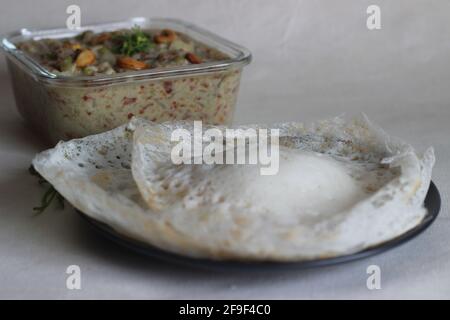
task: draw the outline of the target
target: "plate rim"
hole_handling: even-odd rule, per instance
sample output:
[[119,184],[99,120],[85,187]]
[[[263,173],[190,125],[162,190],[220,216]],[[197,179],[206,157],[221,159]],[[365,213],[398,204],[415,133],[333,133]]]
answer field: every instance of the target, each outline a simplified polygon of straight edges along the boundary
[[237,271],[261,269],[262,270],[285,269],[305,269],[336,265],[367,258],[395,248],[411,240],[425,231],[436,219],[440,213],[441,203],[441,197],[438,189],[432,180],[425,198],[424,203],[427,213],[420,223],[414,227],[396,237],[354,253],[332,257],[298,261],[247,261],[217,260],[205,258],[196,258],[170,252],[131,238],[121,234],[105,223],[97,220],[76,209],[79,214],[88,224],[97,233],[117,244],[138,254],[170,263],[212,269],[233,270]]

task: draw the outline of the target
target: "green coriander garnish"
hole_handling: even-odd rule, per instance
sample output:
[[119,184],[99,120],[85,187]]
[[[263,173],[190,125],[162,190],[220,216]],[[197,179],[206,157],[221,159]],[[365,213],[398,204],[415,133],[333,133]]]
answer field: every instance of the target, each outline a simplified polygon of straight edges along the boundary
[[150,39],[149,36],[142,31],[139,26],[135,26],[135,27],[131,29],[131,32],[122,34],[115,37],[115,39],[119,44],[115,48],[114,52],[128,56],[133,56],[134,54],[148,50],[153,44]]
[[57,200],[59,204],[62,209],[64,208],[64,199],[61,194],[59,194],[57,190],[46,180],[35,170],[33,166],[30,166],[28,171],[32,175],[37,177],[38,179],[38,183],[41,185],[47,186],[47,189],[42,198],[40,206],[35,207],[34,206],[33,211],[35,211],[37,215],[45,211],[55,199]]

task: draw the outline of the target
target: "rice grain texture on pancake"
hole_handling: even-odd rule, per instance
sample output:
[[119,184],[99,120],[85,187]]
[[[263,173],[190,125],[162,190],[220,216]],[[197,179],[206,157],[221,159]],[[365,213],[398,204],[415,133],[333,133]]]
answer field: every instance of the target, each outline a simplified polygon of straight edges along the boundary
[[[269,126],[280,129],[280,153],[279,174],[272,176],[260,176],[259,165],[175,165],[169,160],[172,147],[171,134],[175,128],[193,129],[193,124],[188,122],[157,124],[134,118],[129,124],[105,133],[67,142],[61,142],[53,149],[42,152],[33,161],[34,168],[45,178],[75,207],[93,218],[106,223],[122,234],[172,252],[195,257],[240,260],[295,261],[349,254],[391,239],[416,226],[427,213],[422,204],[430,182],[434,158],[432,148],[419,155],[408,143],[390,137],[363,116],[349,118],[342,117],[318,122],[308,126],[298,123],[286,123]],[[239,128],[265,128],[268,126],[254,125]]]

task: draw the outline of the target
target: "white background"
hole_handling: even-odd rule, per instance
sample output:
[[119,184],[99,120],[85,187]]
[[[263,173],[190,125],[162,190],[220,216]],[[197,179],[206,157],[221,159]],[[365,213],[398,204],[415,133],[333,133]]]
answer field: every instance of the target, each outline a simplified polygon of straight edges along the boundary
[[[24,27],[39,28],[65,25],[67,5],[76,3],[82,7],[82,24],[140,16],[177,17],[197,24],[247,47],[253,52],[254,60],[244,72],[235,123],[290,121],[308,121],[362,111],[392,134],[403,138],[421,150],[433,144],[438,158],[433,178],[441,192],[443,206],[439,218],[423,235],[392,251],[364,260],[344,265],[313,270],[252,274],[221,273],[177,267],[135,255],[110,243],[93,233],[72,209],[50,211],[33,218],[31,208],[38,203],[43,191],[26,171],[34,154],[42,149],[42,144],[23,124],[15,109],[14,100],[3,58],[0,66],[0,298],[325,298],[450,298],[450,226],[448,203],[450,160],[450,2],[446,0],[411,0],[381,1],[349,0],[247,1],[175,0],[167,1],[141,0],[54,1],[46,0],[0,0],[0,33],[7,33]],[[80,265],[82,272],[82,291],[70,291],[65,288],[66,267],[72,264]],[[382,273],[382,290],[370,291],[366,288],[366,267],[371,264],[380,265]],[[381,6],[382,30],[370,31],[366,28],[366,9],[371,3]]]

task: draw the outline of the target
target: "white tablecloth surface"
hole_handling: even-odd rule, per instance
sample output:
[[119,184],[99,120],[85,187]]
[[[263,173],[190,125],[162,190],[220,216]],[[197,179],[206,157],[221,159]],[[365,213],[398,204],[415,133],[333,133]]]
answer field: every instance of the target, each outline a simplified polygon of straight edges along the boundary
[[[435,147],[437,161],[432,177],[441,192],[442,208],[440,216],[425,233],[397,249],[361,261],[321,269],[277,272],[266,274],[205,271],[176,266],[139,256],[108,242],[93,232],[70,207],[63,211],[51,210],[39,216],[34,217],[31,208],[38,203],[43,191],[26,171],[34,154],[43,148],[37,137],[25,127],[16,111],[13,94],[3,57],[0,66],[0,298],[59,298],[63,299],[100,298],[241,298],[245,299],[348,298],[450,298],[450,224],[448,202],[450,187],[450,22],[450,2],[443,0],[420,1],[416,0],[378,1],[344,0],[252,1],[153,1],[106,1],[78,0],[82,10],[82,23],[114,20],[134,16],[161,16],[182,18],[198,24],[248,47],[254,54],[253,64],[244,72],[235,123],[290,121],[310,121],[347,113],[364,112],[392,134],[403,138],[422,150],[431,145]],[[65,9],[72,1],[29,0],[11,1],[1,0],[0,29],[3,33],[26,27],[42,27],[65,26]],[[381,7],[382,30],[370,31],[366,28],[366,7],[376,3]],[[369,291],[366,286],[366,267],[372,264],[380,265],[382,289]],[[66,289],[66,268],[73,264],[81,266],[82,290]]]

